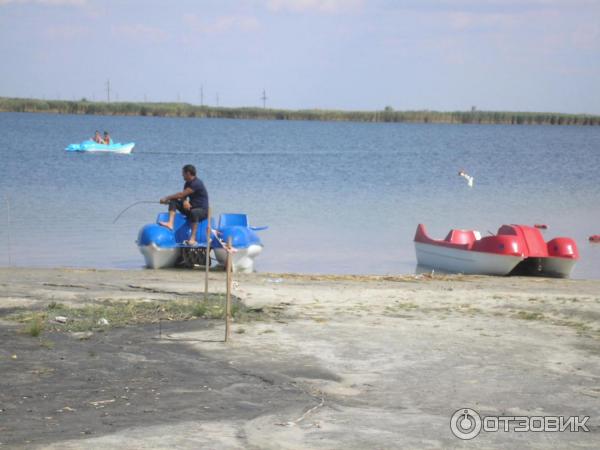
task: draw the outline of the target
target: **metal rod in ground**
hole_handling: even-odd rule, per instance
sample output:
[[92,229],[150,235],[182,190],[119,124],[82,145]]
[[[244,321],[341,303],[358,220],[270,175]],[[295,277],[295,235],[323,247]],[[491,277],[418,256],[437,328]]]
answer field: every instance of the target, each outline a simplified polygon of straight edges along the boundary
[[11,227],[10,208],[10,203],[8,195],[5,196],[5,197],[7,208],[7,250],[8,262],[8,266],[11,266],[12,261],[11,254],[11,238],[10,231]]
[[231,298],[232,276],[232,239],[230,235],[227,244],[227,250],[226,273],[226,303],[225,326],[225,343],[229,340],[230,336],[231,316]]
[[208,302],[208,291],[210,263],[210,254],[211,232],[211,210],[212,209],[208,208],[207,224],[206,229],[206,248],[205,271],[205,283],[204,300]]

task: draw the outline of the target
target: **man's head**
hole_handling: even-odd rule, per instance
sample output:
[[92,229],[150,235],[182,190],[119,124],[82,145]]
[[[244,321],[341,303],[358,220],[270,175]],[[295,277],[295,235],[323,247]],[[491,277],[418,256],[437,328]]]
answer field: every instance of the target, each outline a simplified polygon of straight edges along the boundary
[[185,165],[182,169],[182,175],[185,181],[190,181],[195,178],[196,174],[196,169],[193,165],[189,164]]
[[104,136],[108,136],[110,134],[106,131],[104,131]]
[[95,132],[95,136],[96,134],[97,136],[101,134],[100,133],[97,129]]

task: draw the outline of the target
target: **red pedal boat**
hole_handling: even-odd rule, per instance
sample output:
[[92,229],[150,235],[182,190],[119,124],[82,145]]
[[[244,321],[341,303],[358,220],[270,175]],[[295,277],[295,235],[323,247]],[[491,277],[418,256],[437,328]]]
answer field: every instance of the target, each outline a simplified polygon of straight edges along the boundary
[[478,231],[452,229],[443,241],[428,238],[424,225],[418,224],[414,240],[417,262],[421,266],[452,273],[498,275],[532,275],[567,278],[580,256],[574,239],[563,237],[558,237],[546,242],[538,229],[525,225],[502,225],[496,235],[482,237]]

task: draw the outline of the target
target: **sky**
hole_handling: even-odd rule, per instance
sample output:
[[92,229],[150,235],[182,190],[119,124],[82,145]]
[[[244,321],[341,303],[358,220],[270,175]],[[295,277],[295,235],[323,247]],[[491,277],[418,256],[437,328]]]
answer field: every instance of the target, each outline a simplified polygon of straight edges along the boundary
[[203,104],[227,106],[259,106],[264,88],[267,106],[275,108],[373,110],[390,106],[398,110],[468,110],[537,111],[600,114],[600,0],[130,0],[0,0],[0,96],[45,98],[105,100],[107,79],[111,87],[111,101],[183,101],[199,105],[203,89]]

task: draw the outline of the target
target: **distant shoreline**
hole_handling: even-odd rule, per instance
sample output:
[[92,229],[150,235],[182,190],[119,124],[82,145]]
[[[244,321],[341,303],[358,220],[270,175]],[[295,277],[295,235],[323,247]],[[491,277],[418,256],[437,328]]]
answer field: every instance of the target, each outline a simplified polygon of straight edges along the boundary
[[15,98],[0,97],[0,112],[20,112],[66,114],[105,115],[171,117],[220,118],[266,120],[350,121],[359,122],[476,124],[529,125],[600,125],[600,115],[573,114],[538,112],[475,111],[459,111],[445,112],[425,110],[419,111],[397,111],[389,107],[379,111],[350,111],[313,109],[309,110],[291,110],[249,107],[218,107],[193,105],[186,103],[116,102],[96,102],[83,99],[76,101]]

